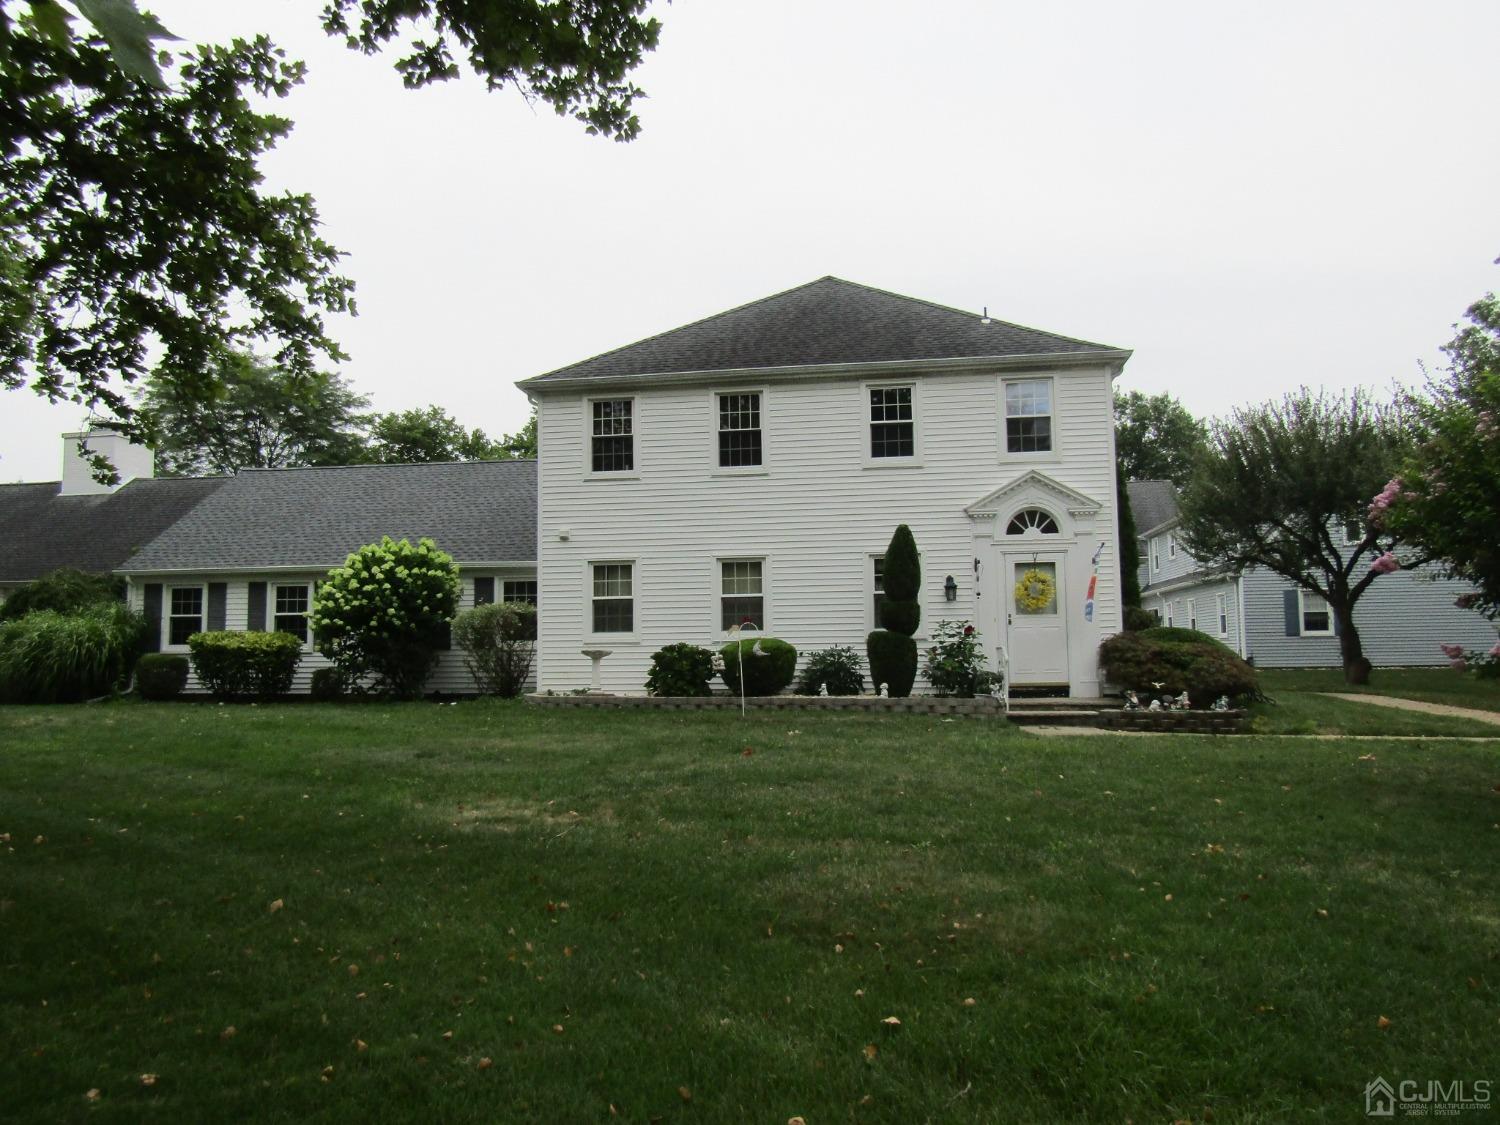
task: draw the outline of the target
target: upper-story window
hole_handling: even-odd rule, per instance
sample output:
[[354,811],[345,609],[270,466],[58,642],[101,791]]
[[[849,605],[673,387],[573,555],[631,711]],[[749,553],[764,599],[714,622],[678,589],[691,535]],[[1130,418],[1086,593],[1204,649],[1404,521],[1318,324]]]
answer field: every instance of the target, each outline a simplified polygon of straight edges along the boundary
[[273,631],[292,634],[305,643],[308,635],[308,614],[310,606],[309,586],[304,583],[292,584],[279,584],[275,586]]
[[1177,541],[1175,533],[1169,532],[1167,535],[1167,552],[1169,558],[1175,558],[1177,554]]
[[1355,515],[1343,521],[1343,537],[1345,545],[1354,545],[1359,543],[1364,537],[1365,532],[1364,521]]
[[763,448],[761,406],[761,396],[759,392],[717,394],[718,464],[721,468],[757,467],[763,465]]
[[613,399],[591,400],[591,470],[596,473],[627,472],[634,470],[634,399]]
[[1160,561],[1159,538],[1153,537],[1149,541],[1151,570],[1154,573],[1160,570]]
[[200,586],[175,587],[170,588],[170,598],[168,620],[168,644],[174,646],[185,646],[190,635],[203,631],[204,589]]
[[869,389],[870,458],[874,459],[915,457],[915,423],[913,386],[875,387]]
[[1052,516],[1043,510],[1029,507],[1015,514],[1009,522],[1006,531],[1006,535],[1023,535],[1033,531],[1042,534],[1052,535],[1059,534],[1058,526]]
[[1027,453],[1050,452],[1053,447],[1053,434],[1052,381],[1047,378],[1004,381],[1006,452],[1011,453]]

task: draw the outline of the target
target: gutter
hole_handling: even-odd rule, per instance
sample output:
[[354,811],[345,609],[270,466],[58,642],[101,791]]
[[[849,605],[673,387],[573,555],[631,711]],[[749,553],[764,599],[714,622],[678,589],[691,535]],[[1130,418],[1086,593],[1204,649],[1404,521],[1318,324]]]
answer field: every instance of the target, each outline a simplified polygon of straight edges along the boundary
[[[344,566],[345,561],[329,564],[312,562],[308,563],[267,566],[222,566],[202,565],[193,567],[116,569],[113,573],[124,576],[128,583],[132,577],[143,577],[159,575],[247,575],[318,571],[325,571]],[[460,572],[477,569],[528,568],[535,569],[538,563],[533,561],[498,561],[455,562]]]

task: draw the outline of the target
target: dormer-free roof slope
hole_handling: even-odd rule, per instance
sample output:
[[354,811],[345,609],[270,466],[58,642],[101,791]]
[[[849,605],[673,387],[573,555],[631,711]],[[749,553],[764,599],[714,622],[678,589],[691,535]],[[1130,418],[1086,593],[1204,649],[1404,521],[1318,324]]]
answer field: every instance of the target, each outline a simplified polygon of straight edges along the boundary
[[190,514],[145,547],[120,570],[125,573],[188,571],[231,571],[291,568],[323,569],[343,564],[349,553],[386,535],[413,540],[428,536],[461,564],[535,561],[536,557],[537,479],[534,460],[356,466],[242,471]]
[[828,276],[522,382],[523,387],[545,388],[548,384],[687,373],[1031,356],[1066,356],[1122,359],[1130,354],[1117,348],[1029,328]]
[[1177,489],[1171,481],[1161,480],[1141,480],[1127,482],[1127,493],[1138,534],[1143,536],[1178,516]]

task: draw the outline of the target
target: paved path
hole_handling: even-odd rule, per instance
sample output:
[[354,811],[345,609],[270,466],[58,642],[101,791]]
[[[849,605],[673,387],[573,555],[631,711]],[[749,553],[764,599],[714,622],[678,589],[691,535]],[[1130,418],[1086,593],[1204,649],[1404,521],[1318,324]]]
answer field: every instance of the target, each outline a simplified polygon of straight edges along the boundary
[[1046,737],[1105,736],[1136,738],[1212,737],[1230,739],[1255,738],[1299,739],[1333,741],[1405,742],[1456,741],[1492,742],[1500,741],[1500,732],[1493,736],[1405,735],[1367,735],[1279,733],[1220,735],[1200,735],[1167,731],[1124,731],[1090,727],[1055,725],[1031,725],[1017,724],[1020,730],[1030,734]]
[[1461,717],[1484,723],[1500,726],[1500,713],[1496,712],[1414,700],[1362,693],[1340,693],[1324,692],[1319,694],[1338,699],[1395,709]]

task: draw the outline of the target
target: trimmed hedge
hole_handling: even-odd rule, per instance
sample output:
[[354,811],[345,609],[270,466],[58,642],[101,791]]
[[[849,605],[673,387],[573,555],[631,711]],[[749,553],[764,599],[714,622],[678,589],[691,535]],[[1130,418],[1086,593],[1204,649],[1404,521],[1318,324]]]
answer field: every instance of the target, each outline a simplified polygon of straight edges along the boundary
[[460,612],[452,624],[453,642],[464,652],[464,660],[480,691],[506,698],[514,698],[521,694],[530,675],[534,659],[537,630],[537,610],[531,604],[502,602],[480,605]]
[[902,698],[910,696],[917,669],[917,644],[913,637],[887,630],[878,630],[868,635],[867,644],[873,684],[877,691],[885,683],[890,698]]
[[136,687],[143,699],[150,701],[166,701],[176,698],[186,686],[189,668],[188,659],[182,655],[163,653],[146,653],[138,659],[135,669]]
[[1158,627],[1117,634],[1100,645],[1100,664],[1108,680],[1120,687],[1157,696],[1165,692],[1176,696],[1186,690],[1194,707],[1208,707],[1221,695],[1237,700],[1260,698],[1256,671],[1224,644],[1207,635],[1190,629]]
[[886,684],[890,698],[909,697],[917,672],[917,648],[913,638],[921,622],[920,593],[921,580],[920,559],[914,537],[906,524],[896,527],[884,557],[883,578],[884,599],[881,604],[880,628],[867,636],[867,650],[872,680],[876,686]]
[[853,696],[863,694],[864,681],[858,654],[852,647],[840,646],[820,650],[809,655],[799,681],[799,693],[805,695],[818,695],[821,687],[826,685],[829,696]]
[[675,643],[666,646],[654,653],[645,686],[649,695],[657,696],[706,696],[711,694],[709,684],[714,675],[713,654],[709,649],[687,643]]
[[273,632],[212,631],[193,634],[188,639],[192,668],[199,682],[217,699],[227,701],[250,697],[260,700],[269,700],[288,693],[302,654],[302,641],[289,633]]
[[145,620],[122,605],[100,603],[70,614],[41,609],[0,625],[0,702],[39,703],[77,702],[121,689],[141,647],[145,630]]
[[740,668],[743,661],[745,687],[744,694],[748,696],[768,696],[778,694],[792,682],[797,660],[797,650],[787,642],[772,637],[751,637],[728,643],[720,651],[724,666],[721,676],[728,687],[736,694],[740,693]]

